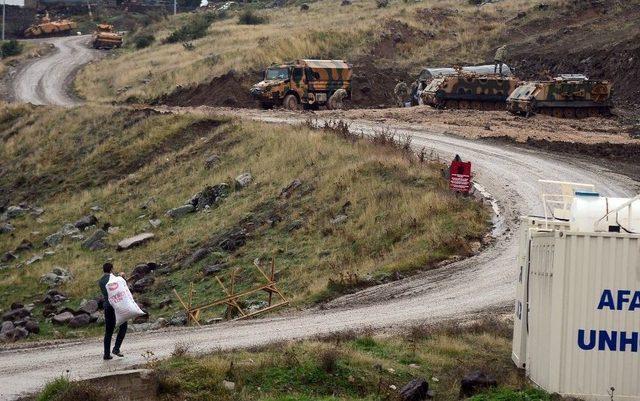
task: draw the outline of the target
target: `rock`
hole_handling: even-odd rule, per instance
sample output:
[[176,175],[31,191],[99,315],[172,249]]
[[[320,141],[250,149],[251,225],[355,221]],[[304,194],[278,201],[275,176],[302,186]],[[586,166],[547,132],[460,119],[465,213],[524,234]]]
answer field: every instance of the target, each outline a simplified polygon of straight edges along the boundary
[[98,303],[96,300],[89,300],[80,305],[80,311],[85,312],[85,313],[90,315],[98,311],[99,308]]
[[107,233],[110,234],[115,234],[119,232],[119,227],[114,226],[110,226],[109,228],[108,226]]
[[119,242],[117,248],[118,251],[129,249],[133,247],[138,246],[154,238],[154,233],[142,233],[133,237],[127,238]]
[[429,386],[427,381],[423,378],[417,378],[412,380],[404,386],[399,390],[400,399],[407,401],[422,401],[427,399],[429,394]]
[[14,330],[15,327],[12,321],[3,321],[1,325],[0,326],[0,334],[4,334],[10,331]]
[[141,323],[137,324],[129,324],[128,327],[132,332],[142,332],[147,331],[152,329],[152,323]]
[[169,320],[169,325],[174,326],[183,326],[187,324],[187,317],[185,313],[184,312],[180,312],[175,315]]
[[286,230],[290,232],[295,231],[303,227],[304,221],[300,219],[295,219],[297,220],[293,220],[288,226]]
[[36,254],[26,261],[26,265],[31,265],[43,259],[44,255],[42,254]]
[[475,241],[470,243],[470,248],[471,252],[475,254],[479,252],[481,250],[482,246],[481,242],[477,241]]
[[330,222],[335,225],[341,224],[345,222],[346,221],[348,217],[346,215],[342,214],[339,214],[341,215],[337,215],[334,219],[333,218]]
[[376,4],[378,8],[384,8],[388,6],[389,4],[389,0],[376,0]]
[[227,233],[225,237],[220,241],[218,245],[225,251],[232,252],[245,245],[246,241],[246,231],[243,229],[237,229]]
[[196,209],[193,204],[188,204],[175,208],[171,209],[166,212],[166,215],[172,218],[179,218],[185,216],[186,214],[194,212]]
[[165,298],[158,303],[158,308],[164,308],[172,304],[173,302],[173,300],[172,299],[167,297],[168,298]]
[[45,211],[44,208],[40,207],[32,207],[31,210],[30,214],[36,217],[40,216],[45,213],[43,212]]
[[155,197],[151,197],[148,199],[142,204],[140,205],[140,209],[145,210],[149,208],[151,204],[156,203],[156,199]]
[[30,250],[33,248],[33,244],[28,240],[27,239],[23,239],[17,247],[16,246],[15,252],[19,252],[23,251]]
[[14,226],[9,223],[4,223],[0,224],[0,234],[5,234],[13,232],[15,230]]
[[82,230],[86,228],[91,226],[95,226],[98,222],[98,220],[94,215],[90,214],[83,217],[79,220],[74,223],[74,225],[77,229]]
[[29,208],[24,208],[21,206],[9,206],[5,212],[5,215],[6,219],[13,219],[21,216],[27,213],[28,209]]
[[96,212],[102,211],[102,207],[98,205],[93,205],[95,206],[91,206],[90,209],[91,211]]
[[465,375],[461,381],[460,390],[460,397],[463,398],[471,397],[472,396],[480,391],[497,386],[497,381],[483,372],[479,371],[476,371],[469,374]]
[[9,262],[17,259],[19,257],[13,253],[9,251],[4,254],[1,259],[2,262]]
[[14,309],[7,312],[2,316],[2,321],[14,321],[22,319],[31,315],[31,312],[25,308],[17,308],[19,309]]
[[303,11],[308,11],[310,7],[309,6],[308,4],[304,3],[302,5],[301,3],[300,10]]
[[150,225],[154,228],[158,228],[161,224],[163,222],[159,219],[150,219],[149,221]]
[[54,267],[52,271],[41,276],[41,282],[51,287],[54,287],[61,284],[68,282],[73,278],[69,271],[66,269],[58,267]]
[[21,327],[16,327],[14,329],[2,334],[0,334],[0,340],[3,341],[10,341],[12,342],[20,340],[25,338],[28,337],[29,333],[25,328]]
[[58,232],[64,237],[76,235],[80,234],[80,230],[72,224],[71,223],[67,223],[63,225],[63,226]]
[[32,319],[25,322],[24,328],[30,333],[37,334],[40,332],[40,328],[39,323],[37,320]]
[[66,324],[71,321],[74,317],[73,313],[66,311],[61,313],[57,314],[52,318],[52,322],[53,324],[62,325]]
[[183,264],[184,267],[188,267],[198,262],[207,257],[210,253],[210,249],[206,248],[198,248],[192,255],[187,258]]
[[155,280],[153,276],[148,276],[138,280],[134,283],[132,287],[132,291],[141,293],[146,291],[149,286],[153,284]]
[[56,290],[49,290],[46,294],[42,301],[43,304],[55,304],[64,301],[68,299],[66,295]]
[[236,177],[235,181],[235,185],[237,189],[240,189],[245,187],[249,185],[253,180],[253,178],[251,174],[247,172],[247,173],[240,174],[240,175]]
[[61,233],[60,232],[56,232],[46,237],[44,241],[44,246],[47,246],[52,247],[57,245],[62,241],[63,237]]
[[91,319],[90,315],[85,313],[82,313],[75,316],[70,320],[68,322],[68,326],[72,328],[78,328],[86,326],[90,324],[91,323]]
[[235,382],[227,381],[228,380],[223,380],[223,386],[226,390],[230,391],[234,391],[235,389]]
[[269,304],[265,301],[254,301],[248,306],[247,310],[250,312],[254,312],[262,309],[267,307],[268,305]]
[[131,278],[134,279],[138,280],[142,278],[151,271],[151,266],[150,268],[149,264],[143,263],[144,264],[139,264],[134,267],[131,274]]
[[169,324],[167,320],[163,318],[159,318],[152,324],[151,325],[151,329],[153,330],[157,330],[164,327],[168,326],[168,324]]
[[10,306],[10,310],[13,310],[20,309],[24,308],[24,305],[21,303],[17,302],[13,302]]
[[208,186],[204,188],[201,192],[192,197],[190,201],[193,206],[199,211],[203,210],[207,207],[213,206],[221,201],[228,196],[229,187],[226,183],[222,183],[214,186]]
[[301,186],[301,182],[299,179],[295,179],[286,187],[281,190],[280,197],[287,198],[289,198],[295,190],[296,189]]
[[103,314],[99,312],[95,312],[90,315],[90,319],[92,323],[97,322],[101,319],[101,316],[103,319]]
[[82,248],[87,249],[93,251],[106,248],[106,244],[103,240],[108,234],[103,229],[98,229],[92,233],[81,245]]
[[348,6],[352,5],[352,2],[349,0],[342,0],[341,5],[342,6]]
[[220,158],[217,154],[213,154],[209,156],[208,156],[205,161],[205,169],[210,169],[220,162]]
[[214,275],[220,272],[228,267],[228,263],[217,263],[206,267],[202,269],[202,271],[205,276],[209,276]]

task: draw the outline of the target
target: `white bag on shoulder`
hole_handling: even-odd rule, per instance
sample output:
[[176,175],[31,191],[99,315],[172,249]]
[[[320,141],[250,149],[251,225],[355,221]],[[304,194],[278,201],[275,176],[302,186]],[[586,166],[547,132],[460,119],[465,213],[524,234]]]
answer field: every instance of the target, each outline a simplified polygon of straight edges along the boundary
[[115,311],[116,321],[116,327],[129,320],[145,314],[136,303],[130,291],[124,278],[111,274],[108,282],[106,286],[108,297],[108,301]]

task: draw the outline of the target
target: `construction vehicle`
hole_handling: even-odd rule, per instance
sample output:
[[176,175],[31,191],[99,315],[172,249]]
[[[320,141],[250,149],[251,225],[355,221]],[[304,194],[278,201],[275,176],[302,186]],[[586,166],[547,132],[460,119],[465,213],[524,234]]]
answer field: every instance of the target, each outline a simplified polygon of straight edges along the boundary
[[77,27],[77,24],[71,20],[65,19],[54,21],[52,21],[47,12],[39,23],[28,27],[24,32],[24,36],[27,38],[36,38],[71,35]]
[[107,49],[118,48],[122,46],[123,40],[123,36],[120,34],[114,31],[113,26],[108,24],[97,24],[96,30],[93,34],[93,38],[92,43],[93,47],[97,49]]
[[548,81],[525,82],[513,91],[507,100],[507,109],[514,114],[522,114],[528,116],[538,113],[566,118],[582,118],[592,116],[610,115],[610,110],[612,106],[612,85],[609,81],[601,80],[590,80],[587,76],[576,74],[565,74]]
[[330,99],[338,91],[345,94],[346,100],[351,98],[351,88],[352,66],[341,60],[318,60],[302,59],[289,63],[273,65],[266,69],[262,81],[254,85],[250,91],[251,96],[258,101],[263,108],[271,108],[275,106],[282,106],[290,110],[296,110],[302,107],[311,108],[331,105]]
[[505,102],[510,93],[517,87],[518,81],[516,77],[497,74],[478,74],[458,69],[456,75],[446,75],[433,79],[421,93],[422,103],[437,108],[456,109],[505,110]]

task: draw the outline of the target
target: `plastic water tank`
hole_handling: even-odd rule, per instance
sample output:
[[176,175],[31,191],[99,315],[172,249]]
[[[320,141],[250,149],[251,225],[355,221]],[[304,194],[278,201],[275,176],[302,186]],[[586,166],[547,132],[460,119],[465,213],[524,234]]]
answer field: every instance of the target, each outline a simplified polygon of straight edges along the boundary
[[[606,219],[600,220],[611,211],[628,202],[630,198],[617,198],[601,197],[598,193],[592,192],[576,192],[571,205],[570,230],[581,232],[603,232],[616,231],[636,233],[640,234],[640,201],[636,201],[618,211],[609,215]],[[597,226],[594,224],[599,221]]]

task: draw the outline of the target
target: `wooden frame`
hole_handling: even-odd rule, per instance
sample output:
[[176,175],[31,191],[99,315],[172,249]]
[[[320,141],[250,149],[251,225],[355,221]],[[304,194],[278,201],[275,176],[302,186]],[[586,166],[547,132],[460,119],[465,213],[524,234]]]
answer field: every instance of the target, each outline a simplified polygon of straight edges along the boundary
[[[185,310],[187,314],[187,324],[195,323],[200,327],[200,315],[203,310],[222,305],[226,305],[237,310],[240,315],[233,320],[245,319],[288,304],[289,302],[276,286],[275,275],[275,261],[272,257],[270,277],[266,275],[256,259],[254,266],[265,280],[265,284],[255,288],[245,291],[239,293],[235,293],[235,279],[237,271],[233,271],[231,278],[231,285],[228,289],[217,275],[215,278],[218,282],[226,296],[201,305],[192,306],[193,294],[193,281],[190,285],[187,303],[185,302],[175,289],[173,291],[178,300]],[[263,291],[268,293],[268,306],[259,310],[248,313],[238,302],[239,299]],[[279,297],[279,301],[273,304],[273,293]]]

